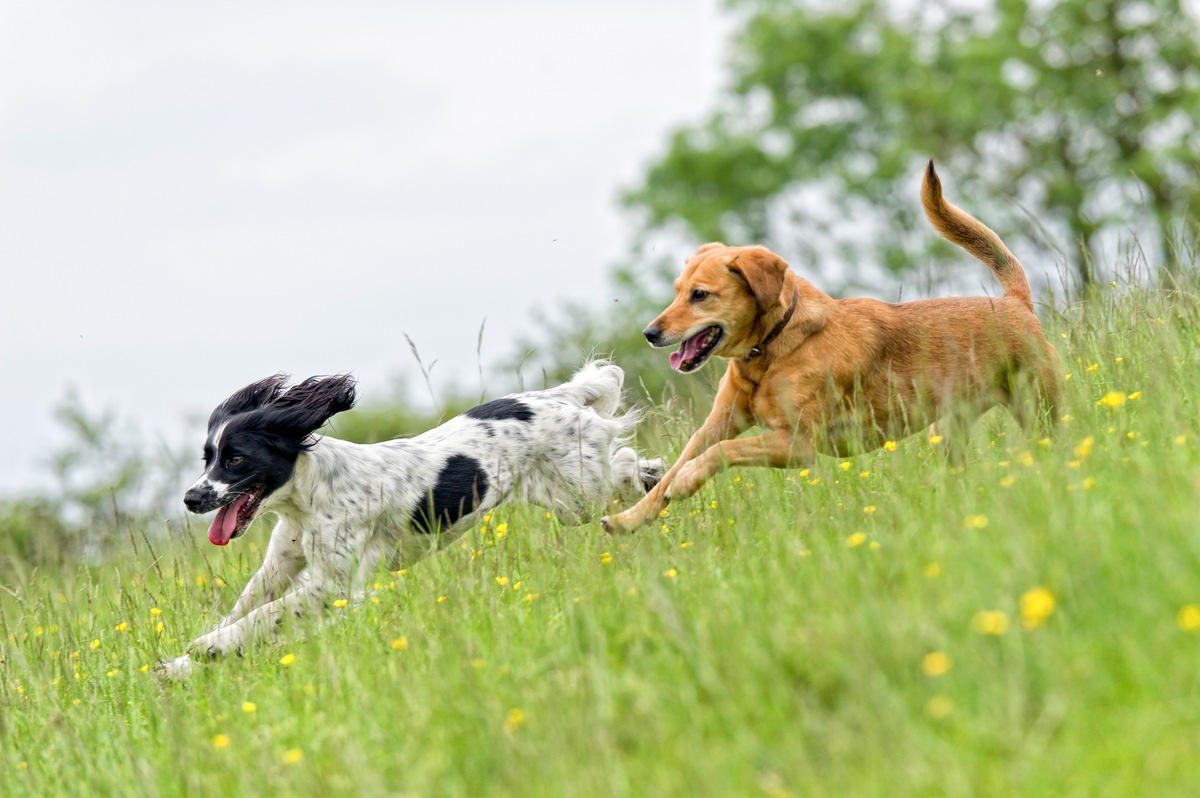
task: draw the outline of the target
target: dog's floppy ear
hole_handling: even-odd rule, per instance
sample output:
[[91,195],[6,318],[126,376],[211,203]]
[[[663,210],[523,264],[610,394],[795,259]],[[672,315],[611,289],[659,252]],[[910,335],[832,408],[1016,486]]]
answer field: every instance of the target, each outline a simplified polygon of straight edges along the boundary
[[787,263],[776,254],[762,247],[753,247],[742,251],[729,266],[730,271],[742,278],[755,298],[760,312],[765,312],[778,303],[783,286]]
[[208,424],[210,428],[220,421],[237,414],[252,411],[271,403],[279,396],[288,378],[287,374],[277,373],[240,389],[215,408],[210,416]]
[[301,440],[319,428],[330,418],[337,413],[350,409],[356,401],[355,380],[350,374],[324,377],[311,377],[289,389],[264,410],[266,426],[277,433]]

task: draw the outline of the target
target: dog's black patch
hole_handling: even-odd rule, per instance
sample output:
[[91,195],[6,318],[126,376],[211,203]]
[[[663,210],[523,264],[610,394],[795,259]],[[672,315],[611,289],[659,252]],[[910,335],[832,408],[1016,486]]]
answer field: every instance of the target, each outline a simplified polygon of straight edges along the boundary
[[534,412],[529,406],[519,400],[512,398],[501,398],[478,406],[465,412],[464,415],[479,420],[514,420],[526,422],[532,421],[534,417]]
[[433,487],[427,496],[418,503],[411,513],[413,528],[420,533],[433,534],[451,526],[462,517],[475,509],[488,489],[488,480],[478,461],[466,455],[452,455],[439,473]]

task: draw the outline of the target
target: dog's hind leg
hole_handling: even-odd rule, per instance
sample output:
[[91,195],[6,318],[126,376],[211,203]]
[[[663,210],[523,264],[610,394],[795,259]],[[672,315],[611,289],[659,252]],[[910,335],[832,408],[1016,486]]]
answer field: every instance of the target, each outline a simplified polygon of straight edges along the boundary
[[632,447],[622,447],[615,451],[611,459],[612,477],[618,494],[625,497],[639,497],[649,492],[661,480],[666,468],[666,463],[662,458],[642,459]]

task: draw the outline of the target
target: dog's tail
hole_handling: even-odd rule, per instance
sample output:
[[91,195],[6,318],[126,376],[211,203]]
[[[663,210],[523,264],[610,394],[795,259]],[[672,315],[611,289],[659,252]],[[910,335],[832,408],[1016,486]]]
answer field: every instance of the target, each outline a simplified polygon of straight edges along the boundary
[[963,248],[990,267],[1003,288],[1005,296],[1019,300],[1032,311],[1033,307],[1030,286],[1024,269],[1019,261],[1010,251],[995,232],[970,214],[946,201],[943,196],[941,183],[931,159],[925,171],[921,192],[921,199],[925,214],[939,234],[951,242]]
[[571,380],[559,387],[582,406],[591,406],[602,418],[614,418],[620,408],[624,376],[623,370],[609,361],[602,359],[588,361],[572,376]]

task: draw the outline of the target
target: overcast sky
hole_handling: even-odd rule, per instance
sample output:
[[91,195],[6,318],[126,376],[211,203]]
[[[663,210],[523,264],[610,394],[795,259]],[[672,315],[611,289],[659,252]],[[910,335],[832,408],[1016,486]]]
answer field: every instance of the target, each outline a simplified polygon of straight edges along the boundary
[[0,461],[0,497],[49,485],[49,453],[64,440],[51,412],[73,388],[92,412],[107,410],[138,428],[145,439],[199,445],[208,410],[234,390],[267,374],[354,372],[365,403],[391,395],[397,376],[420,382],[404,332],[443,378],[475,375],[477,334],[485,316],[484,366],[511,353],[517,334],[535,329],[529,315],[562,299],[611,302],[608,271],[630,244],[632,220],[618,209],[617,197],[665,147],[671,129],[706,116],[719,93],[728,24],[716,0],[284,3],[0,3],[0,368],[5,424]]

